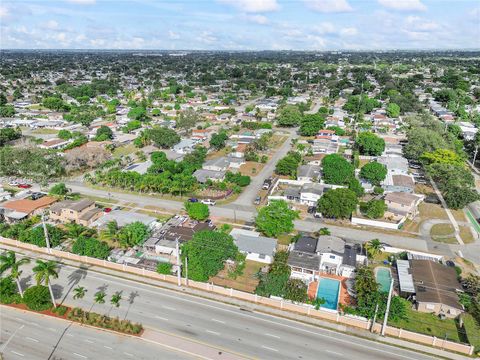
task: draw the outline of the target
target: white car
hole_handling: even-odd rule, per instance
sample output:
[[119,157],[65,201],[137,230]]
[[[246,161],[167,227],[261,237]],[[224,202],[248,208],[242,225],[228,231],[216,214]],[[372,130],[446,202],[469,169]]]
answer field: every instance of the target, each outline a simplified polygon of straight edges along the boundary
[[216,201],[209,199],[205,199],[201,200],[201,203],[208,205],[214,206],[216,203]]

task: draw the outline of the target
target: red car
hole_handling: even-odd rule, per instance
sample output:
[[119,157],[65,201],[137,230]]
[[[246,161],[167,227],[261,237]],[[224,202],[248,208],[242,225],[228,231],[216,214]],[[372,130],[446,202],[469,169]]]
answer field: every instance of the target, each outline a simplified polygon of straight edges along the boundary
[[113,210],[110,208],[104,208],[104,212],[107,213],[111,212]]
[[32,187],[31,185],[27,184],[19,184],[18,186],[17,184],[18,188],[27,189]]

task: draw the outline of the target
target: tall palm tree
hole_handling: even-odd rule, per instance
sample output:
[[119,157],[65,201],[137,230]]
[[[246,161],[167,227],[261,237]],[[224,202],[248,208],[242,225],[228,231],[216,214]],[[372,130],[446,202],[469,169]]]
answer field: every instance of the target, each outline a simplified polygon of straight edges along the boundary
[[382,252],[382,245],[379,239],[373,239],[371,240],[365,244],[365,247],[367,251],[367,253],[370,258],[374,258],[374,257]]
[[76,223],[71,223],[64,226],[66,227],[68,232],[68,236],[73,239],[77,239],[82,236],[86,236],[87,237],[92,236],[95,231],[89,228]]
[[73,299],[82,299],[85,295],[88,290],[85,287],[79,286],[75,288],[74,289],[74,294]]
[[102,291],[98,291],[94,296],[94,302],[98,304],[103,304],[105,303],[105,299],[106,293]]
[[112,305],[118,308],[120,305],[121,296],[120,292],[115,292],[117,293],[113,294],[110,301]]
[[54,261],[48,261],[36,260],[37,265],[32,269],[35,274],[35,278],[38,286],[43,282],[49,289],[53,304],[55,308],[57,307],[55,299],[51,285],[51,278],[58,279],[58,264]]
[[7,269],[11,269],[11,275],[16,281],[20,296],[23,298],[23,292],[19,278],[23,272],[19,269],[21,266],[30,262],[30,259],[24,258],[17,260],[16,255],[14,251],[9,251],[5,254],[0,255],[0,274],[7,270]]

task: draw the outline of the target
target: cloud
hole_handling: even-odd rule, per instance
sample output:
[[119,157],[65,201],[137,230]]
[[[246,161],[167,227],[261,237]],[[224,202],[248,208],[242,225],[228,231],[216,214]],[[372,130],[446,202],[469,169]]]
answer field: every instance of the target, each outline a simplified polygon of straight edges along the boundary
[[378,3],[383,6],[390,9],[400,11],[423,11],[427,10],[427,7],[419,0],[378,0]]
[[335,28],[333,24],[329,22],[323,22],[319,24],[314,26],[313,29],[313,30],[319,34],[332,34],[336,32]]
[[2,19],[8,17],[10,14],[10,12],[8,8],[2,5],[0,5],[0,19]]
[[243,11],[247,13],[258,13],[275,11],[279,9],[279,4],[278,6],[277,0],[219,0],[220,3],[222,3],[233,6],[238,9]]
[[269,21],[267,17],[263,15],[255,14],[257,15],[248,15],[244,16],[245,19],[250,22],[262,25],[264,25],[268,24]]
[[358,34],[358,30],[354,27],[349,27],[347,28],[343,28],[340,32],[340,36],[346,36],[344,37],[354,36]]
[[180,39],[180,35],[179,34],[174,32],[175,31],[170,30],[169,32],[168,30],[168,35],[169,39],[176,40]]
[[59,25],[57,21],[53,20],[50,20],[43,24],[42,25],[43,28],[49,30],[57,30],[59,27]]
[[406,20],[406,24],[409,30],[421,32],[431,32],[440,29],[440,25],[434,21],[430,21],[426,19],[416,16],[408,16]]
[[67,2],[80,5],[92,5],[96,3],[96,0],[66,0]]
[[204,31],[200,33],[200,34],[197,38],[198,41],[207,44],[211,44],[217,41],[219,39],[210,31]]
[[307,7],[315,11],[326,13],[340,13],[353,11],[353,9],[347,1],[348,0],[304,0]]

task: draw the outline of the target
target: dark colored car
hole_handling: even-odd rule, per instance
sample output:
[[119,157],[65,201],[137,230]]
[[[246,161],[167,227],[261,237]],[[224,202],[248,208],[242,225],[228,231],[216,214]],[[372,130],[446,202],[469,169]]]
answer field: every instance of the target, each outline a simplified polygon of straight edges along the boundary
[[31,197],[32,200],[37,200],[45,196],[43,195],[45,194],[38,192],[36,192],[32,194]]
[[198,202],[198,199],[196,198],[189,198],[188,201],[193,203]]
[[316,207],[314,206],[309,206],[307,212],[310,214],[314,214],[316,211]]
[[450,267],[454,267],[456,266],[454,262],[450,260],[448,260],[447,262],[446,260],[446,265]]
[[261,202],[261,197],[259,196],[257,196],[254,201],[255,206],[256,205],[259,205]]

